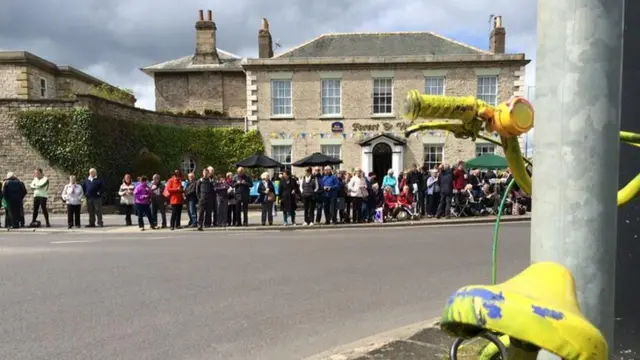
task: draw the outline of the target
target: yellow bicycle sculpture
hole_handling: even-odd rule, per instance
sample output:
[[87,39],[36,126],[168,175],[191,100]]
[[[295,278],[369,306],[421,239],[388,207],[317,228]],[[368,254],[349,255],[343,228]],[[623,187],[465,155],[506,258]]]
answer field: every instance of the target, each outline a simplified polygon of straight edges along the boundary
[[[442,330],[458,338],[449,350],[451,359],[456,360],[458,349],[463,341],[480,336],[490,341],[480,355],[480,359],[491,359],[499,356],[504,360],[535,360],[541,348],[568,360],[603,360],[607,358],[608,346],[604,336],[581,313],[576,296],[575,281],[568,269],[556,263],[536,263],[504,283],[493,285],[475,285],[462,287],[450,297],[444,309],[440,324]],[[534,107],[523,97],[515,97],[494,107],[473,97],[455,97],[424,95],[414,89],[408,94],[404,109],[404,117],[412,121],[419,119],[449,119],[445,121],[429,121],[409,126],[405,132],[407,137],[414,133],[429,130],[447,130],[456,137],[474,140],[481,139],[492,142],[502,147],[510,169],[518,186],[528,194],[532,194],[532,180],[526,169],[527,159],[522,156],[518,136],[527,132],[534,126]],[[640,193],[640,174],[618,192],[617,201],[619,207],[626,204]],[[620,132],[621,141],[640,147],[640,134]],[[488,134],[500,134],[500,141],[494,140]]]

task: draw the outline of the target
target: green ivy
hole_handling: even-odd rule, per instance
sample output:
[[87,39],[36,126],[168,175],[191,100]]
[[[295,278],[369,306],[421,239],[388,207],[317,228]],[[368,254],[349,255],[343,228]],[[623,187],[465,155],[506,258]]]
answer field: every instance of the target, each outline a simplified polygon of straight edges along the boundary
[[[181,168],[181,158],[187,154],[195,159],[199,169],[209,165],[214,166],[218,174],[233,170],[236,162],[251,155],[264,153],[264,146],[260,134],[256,131],[245,132],[240,128],[183,127],[117,119],[98,115],[87,109],[72,109],[68,110],[27,110],[16,113],[18,129],[28,142],[32,146],[53,165],[80,177],[84,176],[90,167],[95,167],[105,180],[110,191],[116,192],[125,173],[129,173],[133,176],[150,175],[136,172],[160,168],[165,172],[161,175],[168,177],[172,170]],[[152,154],[146,167],[141,164],[144,150]]]
[[115,87],[103,84],[98,86],[92,86],[89,91],[89,94],[105,99],[121,103],[128,105],[132,105],[131,104],[132,99],[134,99],[134,95],[133,90],[129,89],[122,89]]

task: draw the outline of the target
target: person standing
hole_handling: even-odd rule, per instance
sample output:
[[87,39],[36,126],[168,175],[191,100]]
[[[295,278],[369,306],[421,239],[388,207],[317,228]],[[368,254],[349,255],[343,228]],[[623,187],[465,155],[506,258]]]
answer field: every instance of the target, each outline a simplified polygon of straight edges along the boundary
[[334,225],[337,224],[336,210],[337,194],[339,187],[339,183],[337,177],[333,175],[332,170],[330,166],[326,166],[324,169],[324,175],[321,179],[321,186],[323,190],[323,200],[325,220],[325,224],[329,225],[332,221]]
[[132,178],[130,174],[125,174],[123,181],[119,189],[120,203],[124,208],[125,214],[125,222],[126,226],[132,226],[132,216],[134,204],[134,191],[135,187],[133,184]]
[[102,200],[102,196],[105,189],[105,185],[102,179],[97,176],[97,171],[94,167],[89,170],[89,176],[83,181],[82,186],[83,192],[85,196],[89,215],[89,223],[86,227],[92,228],[96,227],[96,218],[98,227],[103,227]]
[[158,213],[161,217],[161,222],[162,228],[167,228],[166,211],[166,199],[164,196],[164,190],[165,186],[163,185],[159,174],[154,174],[152,178],[151,188],[152,192],[151,201],[151,212],[155,220],[156,225],[158,225]]
[[164,194],[168,199],[172,211],[170,221],[170,230],[181,229],[181,220],[184,198],[184,188],[182,184],[182,173],[178,170],[174,170],[173,176],[168,180],[164,190]]
[[362,210],[363,200],[368,197],[367,184],[361,169],[356,169],[355,173],[348,185],[348,190],[353,200],[353,214],[352,218],[354,223],[363,223]]
[[185,192],[185,199],[187,203],[187,209],[189,220],[187,227],[197,227],[198,222],[197,221],[197,206],[198,202],[197,189],[197,183],[194,172],[188,174],[188,181],[187,186]]
[[226,216],[227,222],[227,226],[231,226],[236,224],[236,219],[235,217],[236,213],[236,209],[235,202],[236,204],[235,195],[235,190],[233,187],[233,173],[227,172],[225,177],[225,181],[229,186],[227,193],[228,204],[227,217]]
[[324,190],[321,184],[323,175],[321,167],[314,167],[313,171],[313,175],[316,179],[319,185],[315,195],[316,208],[315,209],[315,223],[320,224],[322,217],[324,202],[323,196]]
[[203,227],[207,226],[207,220],[211,225],[211,221],[214,193],[214,183],[212,182],[208,168],[202,170],[202,177],[198,181],[196,185],[196,192],[198,199],[199,212],[198,215],[198,230],[203,232]]
[[[241,223],[243,226],[248,226],[248,207],[250,199],[250,191],[253,185],[251,178],[245,173],[244,167],[239,167],[236,174],[233,179],[233,187],[235,188],[236,206],[236,218],[237,216],[236,226],[240,226]],[[241,213],[243,217],[241,222]]]
[[6,200],[9,214],[9,218],[6,225],[10,228],[16,229],[24,226],[24,219],[22,213],[22,208],[24,199],[27,194],[26,188],[23,182],[18,179],[13,172],[9,172],[2,188],[2,197]]
[[299,186],[295,178],[293,178],[288,170],[286,170],[282,173],[282,177],[280,180],[279,187],[280,207],[283,213],[284,225],[289,225],[289,218],[291,221],[291,225],[296,225],[295,220],[295,213],[297,206],[296,196],[300,196],[300,191]]
[[47,205],[49,182],[48,178],[44,176],[42,169],[38,168],[35,172],[33,181],[31,182],[30,187],[34,192],[34,202],[33,209],[32,224],[36,223],[38,216],[39,210],[41,210],[46,222],[46,227],[50,227],[49,215]]
[[151,187],[148,184],[148,179],[146,176],[142,176],[139,182],[135,188],[133,192],[136,211],[138,218],[138,225],[141,231],[145,230],[144,229],[144,217],[147,217],[151,228],[154,229],[157,227],[156,222],[154,218],[151,213],[151,208],[150,208],[152,193]]
[[270,180],[268,171],[261,174],[261,182],[259,183],[257,191],[259,195],[259,201],[261,204],[261,223],[263,226],[267,224],[272,225],[273,223],[273,206],[275,199],[275,188],[273,184]]
[[302,199],[304,211],[304,225],[314,225],[314,212],[316,205],[316,194],[319,190],[320,186],[318,179],[312,172],[312,167],[307,167],[305,173],[300,182]]
[[443,164],[442,169],[438,177],[438,183],[440,190],[440,198],[438,208],[436,214],[436,218],[440,218],[445,215],[446,219],[450,217],[451,207],[455,187],[454,186],[454,174],[449,165],[447,164]]
[[228,193],[230,186],[227,182],[225,177],[222,175],[214,185],[214,190],[216,205],[216,214],[217,226],[222,227],[227,227],[228,203]]
[[426,190],[427,196],[427,216],[432,218],[436,214],[440,198],[440,189],[438,181],[439,174],[438,170],[434,168],[430,170],[430,175],[428,179],[426,184],[427,186]]
[[[214,190],[213,195],[210,199],[210,205],[212,210],[209,216],[205,221],[205,227],[217,226],[217,209],[216,202],[217,204],[216,194]],[[214,188],[217,181],[215,177],[215,170],[213,166],[208,166],[207,169],[209,174],[209,178],[211,183]]]
[[73,175],[69,177],[69,182],[63,189],[61,196],[62,200],[65,202],[67,210],[67,219],[68,229],[70,229],[75,225],[76,228],[80,228],[81,224],[80,217],[82,200],[83,194],[83,190],[81,185],[77,184],[76,178],[77,177]]

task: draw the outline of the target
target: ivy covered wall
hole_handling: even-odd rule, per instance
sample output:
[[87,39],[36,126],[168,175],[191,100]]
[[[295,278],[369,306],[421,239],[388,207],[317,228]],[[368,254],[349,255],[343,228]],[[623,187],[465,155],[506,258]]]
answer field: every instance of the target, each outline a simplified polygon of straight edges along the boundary
[[237,161],[253,154],[265,152],[260,134],[254,131],[246,132],[242,129],[199,126],[178,126],[153,123],[146,121],[127,120],[107,114],[95,112],[88,108],[49,109],[31,109],[15,112],[16,127],[24,139],[53,166],[82,178],[87,174],[89,168],[94,167],[105,180],[111,192],[115,192],[119,186],[123,175],[128,172],[135,177],[141,175],[151,176],[154,171],[167,178],[173,169],[181,168],[182,157],[188,156],[196,160],[199,172],[202,167],[209,165],[214,166],[218,174],[232,170]]

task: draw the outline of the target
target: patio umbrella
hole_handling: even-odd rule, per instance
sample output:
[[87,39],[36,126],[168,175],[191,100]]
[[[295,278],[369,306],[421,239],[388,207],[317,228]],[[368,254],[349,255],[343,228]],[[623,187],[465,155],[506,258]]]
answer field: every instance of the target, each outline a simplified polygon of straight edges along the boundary
[[507,160],[503,157],[497,155],[491,154],[486,154],[467,161],[464,165],[468,168],[487,169],[493,170],[500,169],[504,169],[508,167]]
[[304,158],[293,163],[292,165],[296,167],[321,166],[334,165],[342,164],[342,160],[322,154],[323,153],[316,152]]
[[253,168],[280,168],[284,166],[277,161],[271,158],[264,155],[253,155],[240,161],[236,163],[236,167]]

